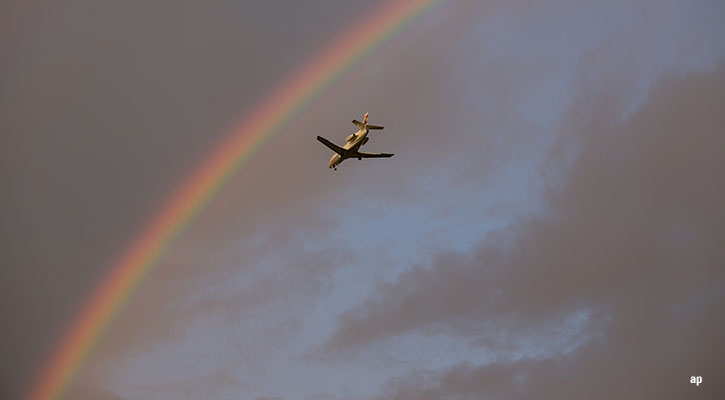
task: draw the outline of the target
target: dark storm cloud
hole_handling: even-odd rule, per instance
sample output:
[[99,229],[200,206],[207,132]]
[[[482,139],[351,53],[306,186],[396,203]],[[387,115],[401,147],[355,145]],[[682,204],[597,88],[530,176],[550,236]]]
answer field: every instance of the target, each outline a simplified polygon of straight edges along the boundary
[[[617,88],[583,77],[575,100],[563,119],[558,147],[544,165],[547,170],[567,171],[562,176],[546,173],[546,207],[539,216],[523,219],[511,229],[487,236],[473,253],[442,255],[429,266],[412,267],[393,282],[383,284],[367,302],[339,316],[338,327],[326,343],[328,351],[350,352],[395,336],[416,332],[449,333],[496,353],[505,352],[504,361],[484,365],[460,364],[445,370],[416,373],[393,384],[385,398],[460,398],[478,397],[534,398],[690,398],[700,395],[710,398],[725,392],[721,374],[725,349],[720,338],[725,335],[723,305],[725,298],[725,220],[721,208],[725,201],[725,184],[720,175],[725,168],[723,127],[725,123],[725,68],[721,63],[714,72],[670,77],[657,82],[643,106],[627,117],[627,105]],[[536,334],[549,328],[577,315],[586,318],[570,338],[575,348],[539,358],[512,361],[510,340],[522,337],[544,347],[549,339]],[[688,383],[691,375],[705,375],[709,385],[696,388]]]

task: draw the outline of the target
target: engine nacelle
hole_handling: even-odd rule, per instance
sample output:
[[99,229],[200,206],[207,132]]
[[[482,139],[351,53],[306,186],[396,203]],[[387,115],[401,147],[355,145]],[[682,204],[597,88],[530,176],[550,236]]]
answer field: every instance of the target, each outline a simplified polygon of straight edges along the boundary
[[354,133],[350,135],[346,138],[346,142],[350,142],[352,141],[356,138],[356,134]]

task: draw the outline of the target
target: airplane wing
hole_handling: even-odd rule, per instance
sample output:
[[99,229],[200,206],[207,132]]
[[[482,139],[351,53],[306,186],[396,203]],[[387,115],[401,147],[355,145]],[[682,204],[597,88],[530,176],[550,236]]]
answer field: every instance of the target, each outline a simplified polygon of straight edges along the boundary
[[371,153],[357,152],[353,157],[353,158],[357,157],[362,158],[388,158],[393,156],[395,154],[387,153]]
[[342,156],[344,151],[345,150],[326,139],[320,136],[317,136],[317,140],[319,141],[332,150],[338,154]]

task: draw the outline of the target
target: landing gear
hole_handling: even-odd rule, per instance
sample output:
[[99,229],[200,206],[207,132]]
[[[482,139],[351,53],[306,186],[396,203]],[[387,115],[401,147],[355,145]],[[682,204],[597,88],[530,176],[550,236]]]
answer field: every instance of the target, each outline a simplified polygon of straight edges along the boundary
[[358,157],[358,160],[360,161],[363,159],[360,157]]

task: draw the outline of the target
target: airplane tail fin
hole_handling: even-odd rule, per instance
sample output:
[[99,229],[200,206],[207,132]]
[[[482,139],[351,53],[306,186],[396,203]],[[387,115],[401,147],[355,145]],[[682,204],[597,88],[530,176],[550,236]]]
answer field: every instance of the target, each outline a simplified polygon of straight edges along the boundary
[[368,124],[367,127],[370,130],[381,130],[385,128],[383,126],[371,125]]

